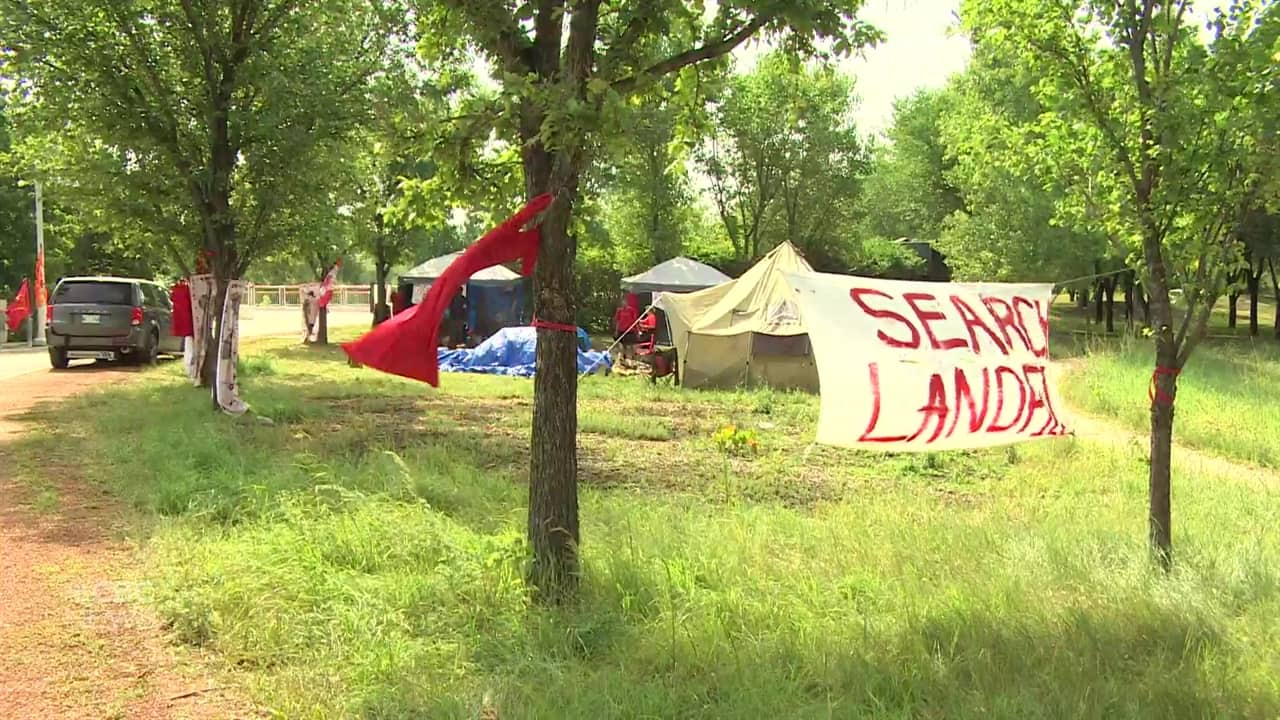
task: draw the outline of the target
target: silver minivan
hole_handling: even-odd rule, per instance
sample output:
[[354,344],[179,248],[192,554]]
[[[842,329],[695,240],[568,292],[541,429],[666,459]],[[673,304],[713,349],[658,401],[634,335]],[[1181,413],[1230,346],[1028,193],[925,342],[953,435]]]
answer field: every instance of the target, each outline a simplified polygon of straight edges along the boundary
[[172,308],[168,290],[158,283],[139,279],[108,277],[70,277],[59,281],[50,298],[46,335],[51,365],[56,369],[65,369],[71,359],[84,358],[109,360],[128,359],[153,364],[159,354],[181,354],[182,338],[172,336]]

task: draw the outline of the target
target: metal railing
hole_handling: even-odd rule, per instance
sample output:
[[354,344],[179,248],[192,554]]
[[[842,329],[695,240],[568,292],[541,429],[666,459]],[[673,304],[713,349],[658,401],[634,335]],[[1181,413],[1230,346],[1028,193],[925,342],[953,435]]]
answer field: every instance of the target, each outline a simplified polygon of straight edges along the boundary
[[[245,304],[254,307],[272,306],[289,307],[301,307],[302,285],[268,285],[248,284]],[[373,302],[374,285],[335,285],[331,305],[338,306],[371,307]]]

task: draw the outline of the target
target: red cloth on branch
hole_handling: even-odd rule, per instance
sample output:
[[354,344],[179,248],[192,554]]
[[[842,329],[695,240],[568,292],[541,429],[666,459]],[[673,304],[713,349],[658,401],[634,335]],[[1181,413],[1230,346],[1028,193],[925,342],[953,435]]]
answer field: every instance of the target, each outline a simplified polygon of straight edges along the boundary
[[552,195],[544,194],[533,199],[514,215],[488,233],[456,258],[432,285],[422,302],[394,316],[357,340],[342,346],[350,358],[357,363],[389,373],[423,381],[438,387],[437,348],[440,322],[452,299],[474,273],[489,267],[518,260],[522,261],[521,274],[528,276],[533,270],[540,242],[540,230],[536,227],[526,231],[521,228],[551,203]]
[[7,307],[6,312],[7,327],[10,332],[16,332],[27,318],[31,316],[32,312],[28,279],[23,279],[14,302]]
[[329,270],[326,274],[322,282],[320,290],[320,295],[317,302],[318,308],[325,308],[330,303],[333,296],[333,288],[336,281],[336,277],[341,267],[342,261],[340,257]]
[[190,337],[195,335],[190,287],[185,280],[180,280],[171,290],[172,318],[172,335],[176,337]]

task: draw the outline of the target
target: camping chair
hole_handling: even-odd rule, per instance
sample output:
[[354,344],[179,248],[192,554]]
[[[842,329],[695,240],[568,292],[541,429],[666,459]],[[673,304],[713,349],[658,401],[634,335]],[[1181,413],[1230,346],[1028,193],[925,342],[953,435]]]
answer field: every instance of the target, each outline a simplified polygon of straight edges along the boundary
[[638,335],[642,337],[634,346],[635,352],[641,356],[650,355],[654,354],[656,350],[657,328],[657,320],[655,315],[652,311],[648,311],[641,319],[637,327],[638,331]]

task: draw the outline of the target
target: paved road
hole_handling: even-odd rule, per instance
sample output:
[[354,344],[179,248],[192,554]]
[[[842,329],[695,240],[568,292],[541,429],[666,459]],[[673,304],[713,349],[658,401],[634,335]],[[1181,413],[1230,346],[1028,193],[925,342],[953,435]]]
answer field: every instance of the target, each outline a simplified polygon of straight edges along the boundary
[[[292,335],[301,336],[301,311],[296,308],[247,308],[242,318],[242,339]],[[41,348],[8,350],[0,353],[0,394],[7,394],[15,389],[8,380],[32,373],[49,370],[49,362],[45,351]],[[370,322],[370,314],[365,310],[331,309],[329,316],[329,328],[367,326]]]

